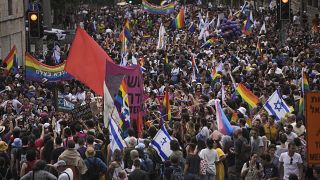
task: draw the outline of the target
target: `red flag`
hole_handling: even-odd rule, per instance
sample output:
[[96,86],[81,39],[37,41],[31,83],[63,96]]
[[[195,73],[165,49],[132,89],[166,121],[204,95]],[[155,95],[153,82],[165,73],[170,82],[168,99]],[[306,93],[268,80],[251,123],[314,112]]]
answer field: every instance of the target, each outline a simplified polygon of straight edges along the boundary
[[86,31],[80,28],[77,28],[76,34],[69,52],[65,67],[65,71],[72,75],[75,78],[83,83],[91,89],[96,93],[101,96],[103,96],[103,86],[105,78],[106,66],[106,62],[107,60],[113,63],[112,59],[108,55],[99,45],[96,41],[95,41],[88,35]]

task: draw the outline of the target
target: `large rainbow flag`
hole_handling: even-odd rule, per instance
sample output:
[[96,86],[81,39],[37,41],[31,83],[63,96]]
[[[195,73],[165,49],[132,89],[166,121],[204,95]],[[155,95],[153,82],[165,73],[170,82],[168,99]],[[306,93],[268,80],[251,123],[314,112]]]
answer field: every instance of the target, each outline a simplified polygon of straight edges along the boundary
[[146,0],[142,0],[143,9],[148,12],[152,14],[164,15],[173,13],[175,11],[174,7],[175,9],[176,2],[173,2],[162,6],[158,6],[150,3]]
[[132,39],[131,32],[130,33],[131,29],[130,24],[128,19],[126,19],[123,29],[123,30],[120,34],[119,38],[121,42],[125,41],[125,39],[127,39],[129,43],[130,43]]
[[[163,101],[162,111],[162,115],[164,120],[167,121],[171,122],[171,113],[170,102],[168,89],[166,87],[166,90]],[[159,124],[161,125],[164,123],[162,122]],[[162,119],[161,121],[163,121]]]
[[4,59],[3,63],[7,65],[6,68],[6,70],[9,72],[12,68],[15,75],[18,71],[18,66],[17,55],[16,55],[17,53],[16,46],[13,46],[6,58]]
[[301,89],[302,91],[299,102],[299,108],[298,115],[304,115],[305,108],[304,105],[304,99],[305,93],[309,91],[310,89],[308,81],[308,76],[304,71],[303,73],[303,68],[302,71],[302,80]]
[[175,19],[174,24],[174,28],[176,29],[180,29],[184,27],[185,14],[184,7],[181,7],[181,8],[176,18]]
[[225,135],[231,135],[233,133],[234,129],[234,127],[232,127],[230,122],[227,118],[225,114],[220,105],[219,100],[215,100],[216,116],[217,123],[218,129],[218,131]]
[[252,32],[252,26],[251,28],[252,24],[250,17],[250,16],[247,17],[249,18],[242,23],[244,24],[243,27],[242,32],[246,35],[250,35]]
[[127,131],[130,127],[130,113],[129,106],[128,91],[128,87],[126,82],[125,79],[123,79],[120,85],[120,87],[118,93],[115,98],[115,102],[114,100],[115,106],[116,106],[119,113],[119,115],[121,119],[120,124],[120,128],[122,132],[123,137],[127,137],[128,135]]
[[27,52],[25,56],[26,60],[25,65],[26,80],[33,81],[38,81],[43,82],[41,81],[46,80],[49,82],[54,82],[64,80],[69,80],[73,77],[66,72],[64,70],[65,63],[55,66],[49,66],[45,64],[41,63],[33,57],[28,53]]
[[241,83],[237,86],[236,90],[240,96],[241,96],[244,101],[248,103],[250,108],[252,108],[256,107],[259,101],[259,98],[256,96]]

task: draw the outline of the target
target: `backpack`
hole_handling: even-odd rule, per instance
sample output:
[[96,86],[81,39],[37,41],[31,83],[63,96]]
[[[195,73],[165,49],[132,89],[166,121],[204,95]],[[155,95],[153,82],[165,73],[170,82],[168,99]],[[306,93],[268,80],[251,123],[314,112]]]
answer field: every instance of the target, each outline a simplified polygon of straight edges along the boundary
[[181,168],[180,167],[176,167],[172,166],[171,167],[173,170],[171,175],[170,176],[170,180],[184,180],[184,174]]
[[208,164],[206,160],[205,159],[201,159],[200,164],[200,175],[206,175],[207,167],[208,169]]
[[[95,157],[91,158],[88,158],[86,159],[89,165],[90,166],[87,166],[88,169],[86,173],[86,179],[90,180],[93,179],[91,180],[95,179],[99,179],[99,168],[97,164],[97,158]],[[92,160],[93,159],[95,160]]]

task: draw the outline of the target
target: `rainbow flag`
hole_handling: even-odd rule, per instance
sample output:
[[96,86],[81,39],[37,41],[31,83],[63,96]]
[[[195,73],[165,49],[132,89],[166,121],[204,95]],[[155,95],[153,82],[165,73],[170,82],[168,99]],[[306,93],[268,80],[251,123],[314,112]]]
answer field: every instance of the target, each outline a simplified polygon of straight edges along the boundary
[[301,87],[302,91],[301,96],[299,102],[299,108],[298,115],[299,115],[303,116],[304,114],[305,107],[304,106],[304,97],[305,93],[309,91],[310,89],[308,81],[308,76],[304,71],[304,69],[302,69],[302,83]]
[[125,41],[125,39],[127,39],[129,43],[130,43],[132,39],[131,32],[130,33],[131,29],[130,24],[128,19],[126,19],[123,29],[119,36],[119,38],[121,42]]
[[118,110],[121,121],[120,122],[120,128],[122,132],[123,137],[127,137],[128,136],[128,132],[127,132],[130,127],[130,112],[129,108],[128,91],[128,87],[126,82],[125,79],[123,79],[120,85],[120,87],[118,93],[115,98],[115,100],[114,102],[117,109]]
[[7,64],[6,69],[8,72],[12,69],[13,74],[16,74],[18,71],[18,66],[17,53],[16,46],[14,45],[5,59],[4,58],[3,64]]
[[249,35],[251,35],[252,31],[252,27],[251,29],[252,23],[250,19],[250,16],[248,16],[248,19],[244,21],[243,25],[244,24],[242,31],[244,34],[248,36]]
[[41,81],[46,80],[49,82],[55,82],[65,80],[71,80],[72,76],[68,74],[68,73],[64,71],[65,62],[59,65],[55,66],[50,66],[41,63],[33,57],[28,53],[26,53],[25,58],[25,70],[26,80],[32,81],[36,81],[43,82]]
[[238,114],[239,113],[235,112],[232,114],[231,121],[232,122],[237,123],[238,118]]
[[221,75],[217,73],[216,68],[215,66],[214,68],[213,66],[211,75],[212,81],[214,81],[218,78],[221,78]]
[[208,48],[215,44],[217,41],[218,43],[218,39],[214,38],[211,38],[205,42],[200,48]]
[[176,29],[180,29],[184,27],[184,23],[185,15],[184,7],[181,7],[181,8],[176,18],[175,19],[174,24],[174,28]]
[[236,90],[242,98],[244,101],[248,103],[250,108],[252,108],[256,107],[259,101],[259,98],[256,96],[241,83],[237,86]]
[[303,116],[304,114],[304,98],[305,97],[301,96],[299,102],[299,108],[298,115]]
[[234,129],[231,125],[220,105],[219,100],[215,100],[216,116],[216,118],[218,129],[219,132],[225,135],[231,135],[233,133]]
[[304,71],[302,74],[303,84],[302,89],[303,87],[302,92],[304,93],[310,90],[309,84],[308,81],[308,76]]
[[162,110],[162,114],[163,118],[162,117],[162,122],[160,122],[160,127],[163,123],[163,119],[166,121],[169,121],[171,123],[172,118],[171,117],[171,110],[170,106],[169,93],[167,88],[164,96]]
[[148,0],[142,0],[142,4],[144,11],[148,12],[152,14],[165,15],[173,13],[175,11],[174,7],[175,9],[176,2],[173,2],[165,5],[159,6],[152,4],[148,2],[146,1]]
[[259,56],[261,55],[262,51],[260,40],[258,38],[258,41],[256,47],[256,55]]

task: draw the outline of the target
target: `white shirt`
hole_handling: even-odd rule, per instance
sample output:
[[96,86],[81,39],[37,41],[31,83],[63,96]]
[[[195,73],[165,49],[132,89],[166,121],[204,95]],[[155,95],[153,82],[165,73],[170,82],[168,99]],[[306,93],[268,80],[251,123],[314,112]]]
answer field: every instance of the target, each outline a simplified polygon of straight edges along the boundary
[[71,169],[69,168],[68,168],[60,174],[58,178],[58,180],[73,180],[73,173]]
[[292,132],[290,134],[286,134],[287,136],[287,142],[293,142],[294,139],[298,137],[296,133]]
[[294,132],[298,135],[296,136],[300,136],[303,135],[306,131],[306,129],[304,125],[302,125],[298,128],[297,126],[296,128],[296,123],[292,123],[291,125],[293,126],[293,132]]
[[216,169],[215,164],[218,160],[219,162],[219,156],[218,158],[217,151],[215,149],[211,149],[205,148],[207,149],[202,149],[199,154],[199,157],[202,159],[206,160],[208,164],[208,166],[207,173],[208,171],[210,172],[214,172],[212,173],[216,174]]
[[[284,170],[284,174],[283,178],[284,180],[288,180],[290,174],[294,174],[299,175],[299,169],[298,164],[302,164],[303,162],[300,154],[296,153],[291,157],[289,156],[288,152],[287,152],[280,154],[279,162],[282,163],[283,163]],[[291,160],[292,158],[292,162]]]

